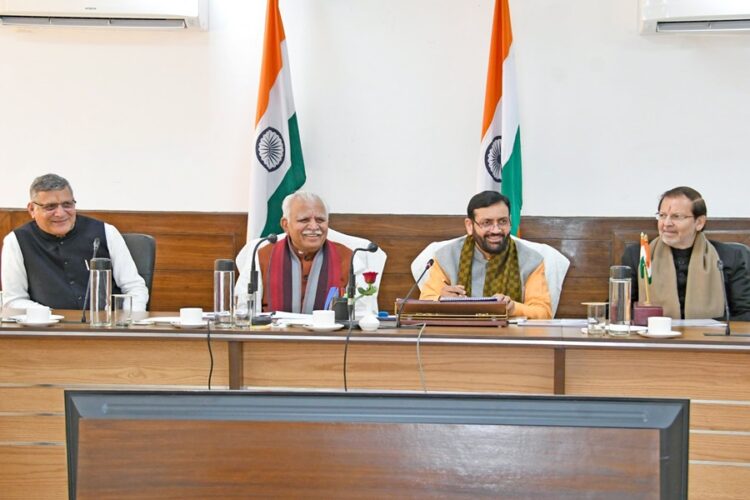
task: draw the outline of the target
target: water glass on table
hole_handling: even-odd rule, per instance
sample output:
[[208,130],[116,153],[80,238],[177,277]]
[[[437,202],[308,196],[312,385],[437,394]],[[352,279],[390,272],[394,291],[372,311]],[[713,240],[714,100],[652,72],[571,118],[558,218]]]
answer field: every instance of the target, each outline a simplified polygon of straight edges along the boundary
[[608,302],[588,302],[583,304],[587,306],[587,320],[586,333],[590,336],[602,336],[606,333],[607,325],[607,318],[606,313]]
[[244,328],[250,326],[251,322],[250,306],[249,302],[250,302],[249,298],[244,299],[239,296],[235,296],[234,315],[234,325],[238,328]]
[[113,313],[112,320],[113,326],[120,327],[128,327],[132,322],[132,295],[126,294],[112,294]]

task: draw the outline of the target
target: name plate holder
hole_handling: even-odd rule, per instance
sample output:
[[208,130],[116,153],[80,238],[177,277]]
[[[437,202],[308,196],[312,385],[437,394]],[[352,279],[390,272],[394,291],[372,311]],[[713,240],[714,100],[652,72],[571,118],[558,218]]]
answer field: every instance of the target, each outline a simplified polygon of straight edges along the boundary
[[479,300],[460,300],[440,301],[409,299],[396,299],[396,312],[403,306],[400,323],[403,325],[424,324],[432,326],[504,327],[508,325],[508,316],[505,304],[497,301]]

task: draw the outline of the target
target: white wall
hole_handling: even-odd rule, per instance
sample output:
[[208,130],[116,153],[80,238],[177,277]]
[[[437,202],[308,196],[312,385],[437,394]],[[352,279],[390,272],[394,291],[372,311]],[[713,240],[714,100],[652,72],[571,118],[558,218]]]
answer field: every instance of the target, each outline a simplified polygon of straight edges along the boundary
[[[0,207],[23,207],[27,201],[27,188],[33,177],[51,170],[73,182],[80,208],[150,210],[246,211],[252,142],[266,0],[211,0],[210,32],[173,32],[0,28]],[[750,216],[746,193],[750,177],[743,163],[750,119],[750,35],[640,36],[637,29],[637,0],[511,0],[519,79],[523,137],[525,213],[533,215],[647,215],[653,213],[659,192],[684,183],[703,191],[713,216]],[[493,0],[281,0],[308,179],[307,188],[325,196],[334,212],[461,214],[474,188]]]

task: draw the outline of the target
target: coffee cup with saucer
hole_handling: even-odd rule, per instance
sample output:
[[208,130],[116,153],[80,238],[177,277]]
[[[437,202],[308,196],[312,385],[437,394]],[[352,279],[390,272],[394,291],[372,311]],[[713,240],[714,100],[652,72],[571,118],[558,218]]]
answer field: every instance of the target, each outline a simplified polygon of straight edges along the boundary
[[48,326],[59,322],[59,319],[52,319],[50,308],[45,306],[31,306],[26,309],[26,314],[23,318],[18,320],[18,323],[25,326]]
[[344,326],[335,322],[335,312],[332,310],[316,310],[312,312],[312,324],[302,325],[307,329],[318,332],[328,332],[338,330]]
[[648,331],[641,333],[641,335],[652,338],[671,338],[681,336],[681,332],[673,331],[672,328],[672,317],[652,316],[648,318]]
[[203,312],[202,308],[188,307],[180,309],[180,317],[178,322],[173,322],[172,325],[183,328],[199,328],[205,326],[206,322],[203,318]]

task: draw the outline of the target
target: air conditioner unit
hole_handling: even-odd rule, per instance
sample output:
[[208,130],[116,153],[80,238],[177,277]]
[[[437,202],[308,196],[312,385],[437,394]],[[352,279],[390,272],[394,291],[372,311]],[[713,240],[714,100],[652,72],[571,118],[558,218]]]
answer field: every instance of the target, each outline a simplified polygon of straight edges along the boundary
[[44,27],[75,27],[185,29],[208,30],[208,0],[0,0],[0,24],[9,26]]
[[671,33],[739,32],[750,32],[750,0],[640,0],[640,30],[642,34]]

